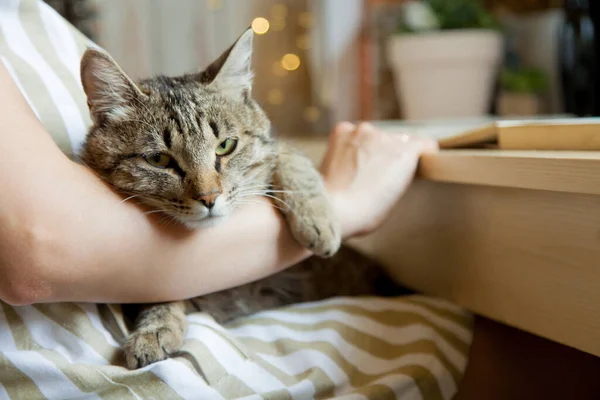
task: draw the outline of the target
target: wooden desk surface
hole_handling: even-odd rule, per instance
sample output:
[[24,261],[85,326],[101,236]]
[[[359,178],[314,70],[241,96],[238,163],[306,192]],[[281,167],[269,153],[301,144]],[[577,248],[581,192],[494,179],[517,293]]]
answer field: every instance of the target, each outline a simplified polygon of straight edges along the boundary
[[[600,152],[529,152],[478,150],[452,150],[422,157],[419,178],[401,200],[385,225],[373,235],[349,242],[354,246],[384,263],[401,283],[420,291],[451,300],[479,314],[595,355],[600,357]],[[321,160],[326,144],[324,140],[293,140],[317,164]]]
[[517,151],[481,150],[444,150],[438,154],[424,156],[421,162],[420,169],[421,177],[432,181],[494,186],[576,193],[589,194],[600,194],[600,152]]

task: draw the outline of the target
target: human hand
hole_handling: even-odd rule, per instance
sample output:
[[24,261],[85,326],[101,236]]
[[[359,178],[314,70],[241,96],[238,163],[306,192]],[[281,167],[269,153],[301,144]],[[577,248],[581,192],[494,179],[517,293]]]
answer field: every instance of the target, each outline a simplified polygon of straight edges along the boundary
[[343,238],[348,238],[367,234],[378,228],[407,189],[413,180],[421,153],[438,151],[437,141],[429,138],[423,138],[405,134],[386,134],[367,122],[356,125],[344,121],[335,127],[330,137],[328,148],[320,168],[326,187],[341,221]]

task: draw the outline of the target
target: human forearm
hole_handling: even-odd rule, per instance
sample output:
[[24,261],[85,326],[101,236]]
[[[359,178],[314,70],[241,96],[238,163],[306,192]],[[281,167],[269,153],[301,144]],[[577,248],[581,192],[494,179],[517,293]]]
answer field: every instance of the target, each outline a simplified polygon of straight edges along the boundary
[[[44,205],[33,208],[25,225],[34,227],[13,235],[16,249],[22,249],[13,255],[12,281],[18,288],[18,302],[80,301],[87,302],[149,302],[173,300],[195,296],[256,280],[293,264],[310,254],[296,243],[290,235],[284,221],[265,198],[240,210],[218,226],[191,231],[174,224],[169,224],[156,215],[146,215],[133,203],[121,203],[121,197],[98,181],[85,168],[75,168],[72,175],[64,181],[69,183],[60,190],[47,193]],[[20,260],[28,265],[17,265]]]
[[[81,215],[89,214],[79,221],[71,218],[68,223],[63,222],[63,229],[70,234],[67,264],[70,271],[62,273],[59,258],[53,275],[55,289],[47,301],[142,302],[172,300],[196,296],[256,280],[291,265],[309,255],[291,237],[283,220],[267,200],[261,200],[244,208],[219,225],[190,232],[175,224],[169,224],[156,215],[145,215],[134,205],[113,200],[113,193],[102,194],[91,192],[89,196],[71,203],[69,214],[75,207]],[[69,218],[54,214],[57,223]],[[77,230],[80,222],[89,228]],[[94,212],[88,210],[107,210]]]

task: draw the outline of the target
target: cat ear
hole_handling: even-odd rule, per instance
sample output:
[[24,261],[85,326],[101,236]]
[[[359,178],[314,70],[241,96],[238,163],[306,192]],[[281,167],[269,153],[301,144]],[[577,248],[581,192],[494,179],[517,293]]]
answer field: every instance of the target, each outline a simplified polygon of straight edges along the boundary
[[243,99],[250,96],[252,87],[253,73],[251,69],[252,49],[254,32],[250,27],[240,36],[236,42],[208,67],[201,74],[201,79],[204,83],[209,82],[208,86],[216,89],[229,96],[239,99]]
[[106,53],[97,49],[88,48],[82,57],[80,65],[80,70],[82,85],[85,93],[92,120],[96,122],[106,119],[114,121],[126,119],[133,112],[132,103],[136,100],[142,100],[146,97],[137,86],[124,72],[112,57]]

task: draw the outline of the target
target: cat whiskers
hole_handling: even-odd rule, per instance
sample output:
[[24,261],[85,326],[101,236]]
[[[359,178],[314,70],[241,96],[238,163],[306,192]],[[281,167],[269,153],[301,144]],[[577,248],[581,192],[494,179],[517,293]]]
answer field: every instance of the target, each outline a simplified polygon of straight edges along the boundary
[[148,205],[154,207],[158,206],[155,204],[150,204],[149,200],[154,200],[161,203],[165,200],[162,197],[150,194],[137,192],[133,192],[124,190],[121,190],[117,188],[117,189],[121,194],[130,196],[120,202],[121,204],[125,202],[135,198],[140,200]]
[[[236,200],[237,203],[244,204],[262,204],[257,201],[245,200]],[[269,204],[274,208],[283,212],[285,212],[286,211],[282,208],[271,202]]]
[[144,215],[148,215],[158,213],[165,213],[165,215],[170,215],[168,214],[167,213],[172,210],[160,209],[156,209],[158,210],[153,210],[145,212],[144,211]]
[[262,183],[264,184],[262,184],[242,186],[240,186],[236,189],[236,193],[238,192],[243,193],[244,191],[251,190],[265,190],[269,189],[272,185]]
[[239,195],[243,196],[250,195],[256,195],[260,196],[264,195],[285,194],[295,194],[306,193],[304,192],[296,191],[276,190],[272,190],[267,188],[265,189],[246,190],[236,194]]
[[138,197],[142,195],[140,194],[134,194],[124,199],[119,203],[122,204],[130,200]]
[[169,214],[164,214],[163,218],[161,218],[161,222],[164,227],[168,227],[169,226],[174,222],[180,222],[173,216]]
[[[257,196],[262,196],[278,201],[287,207],[288,210],[293,213],[296,214],[296,212],[288,203],[281,199],[275,196],[268,194],[268,192],[259,191],[257,192],[247,192],[242,195],[238,195],[238,199],[243,199],[244,197]],[[280,210],[285,211],[280,208],[279,207]]]
[[235,193],[244,194],[247,192],[257,192],[261,194],[266,192],[267,194],[271,193],[294,194],[300,194],[298,193],[307,194],[317,194],[317,192],[295,191],[285,190],[281,190],[269,184],[258,184],[260,185],[241,186],[236,189]]

